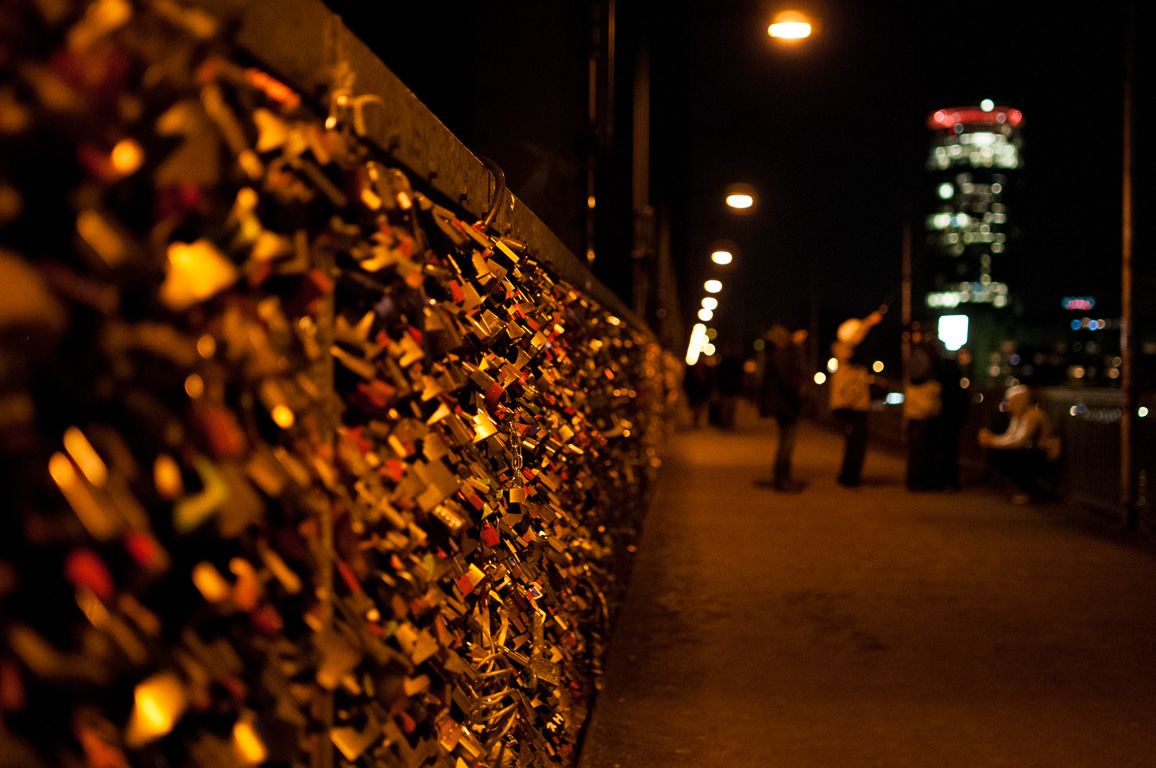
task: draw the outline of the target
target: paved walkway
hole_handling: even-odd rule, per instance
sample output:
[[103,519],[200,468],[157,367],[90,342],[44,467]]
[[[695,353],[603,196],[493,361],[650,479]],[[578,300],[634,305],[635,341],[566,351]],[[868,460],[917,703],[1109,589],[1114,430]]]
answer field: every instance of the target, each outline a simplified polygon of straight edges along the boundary
[[765,422],[734,434],[708,430],[677,435],[666,459],[609,656],[605,683],[588,732],[580,768],[758,768],[955,767],[1156,766],[1156,547],[1137,535],[1114,531],[1110,523],[1054,507],[1017,507],[987,488],[952,494],[910,494],[902,487],[902,459],[874,451],[867,459],[864,487],[845,490],[834,483],[841,446],[835,434],[804,428],[797,451],[798,476],[811,482],[804,493],[788,497],[752,486],[769,472],[774,427]]

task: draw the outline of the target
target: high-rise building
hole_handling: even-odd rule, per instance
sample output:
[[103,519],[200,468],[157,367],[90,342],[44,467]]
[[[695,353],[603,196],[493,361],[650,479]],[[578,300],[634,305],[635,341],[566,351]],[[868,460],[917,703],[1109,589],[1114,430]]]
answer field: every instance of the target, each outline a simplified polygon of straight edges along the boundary
[[931,212],[926,219],[929,246],[927,267],[931,290],[926,297],[927,307],[948,309],[965,304],[986,304],[1000,309],[1009,303],[1009,286],[1001,263],[1011,245],[1012,231],[1009,221],[1008,201],[1022,165],[1020,127],[1024,118],[1020,111],[985,101],[978,106],[937,110],[927,119],[933,135],[927,166],[935,197]]
[[1024,118],[1020,111],[985,100],[976,106],[937,110],[928,117],[928,126],[933,132],[927,168],[933,196],[926,217],[927,241],[924,264],[925,306],[930,315],[953,315],[954,328],[972,326],[972,350],[984,353],[980,360],[985,360],[995,341],[991,337],[1012,300],[1015,284],[1009,256],[1014,258],[1015,230],[1012,225],[1022,160],[1020,128]]

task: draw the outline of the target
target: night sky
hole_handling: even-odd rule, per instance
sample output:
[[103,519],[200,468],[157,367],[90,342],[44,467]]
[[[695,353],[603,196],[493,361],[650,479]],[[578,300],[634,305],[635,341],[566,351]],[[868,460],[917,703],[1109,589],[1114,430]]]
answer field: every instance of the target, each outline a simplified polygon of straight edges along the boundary
[[[671,254],[679,278],[683,320],[689,329],[707,276],[719,276],[725,284],[715,322],[721,338],[745,346],[773,321],[817,326],[825,339],[843,317],[866,314],[886,300],[898,316],[902,230],[909,210],[917,269],[925,235],[923,213],[934,192],[924,170],[929,144],[926,116],[938,108],[977,104],[983,98],[1023,111],[1024,190],[1020,207],[1007,213],[1022,237],[1002,258],[1015,260],[1017,308],[1028,322],[1057,312],[1062,295],[1095,295],[1098,310],[1111,317],[1119,313],[1124,1],[1110,0],[1080,13],[1032,2],[966,3],[841,2],[817,0],[793,6],[819,20],[815,37],[787,47],[765,35],[776,5],[742,0],[699,0],[679,6],[619,0],[620,45],[615,147],[601,169],[602,179],[628,174],[630,45],[645,35],[650,38],[652,103],[651,200],[671,216]],[[371,11],[346,9],[330,3],[473,151],[495,158],[505,169],[511,187],[580,255],[583,249],[586,56],[590,3],[497,2],[486,5],[409,7],[384,28]],[[599,197],[600,246],[596,274],[629,301],[629,196],[620,186]],[[1139,213],[1147,193],[1148,79],[1136,76]],[[758,206],[746,216],[734,216],[721,201],[731,182],[747,182],[758,190]],[[736,261],[726,269],[709,265],[710,246],[720,238],[737,244]],[[1136,261],[1148,265],[1148,240],[1142,222],[1137,228]],[[1152,11],[1140,8],[1136,29],[1150,30]]]
[[[912,235],[917,261],[924,239],[922,211],[934,193],[924,170],[928,149],[927,115],[938,108],[976,104],[985,97],[1024,112],[1024,187],[1021,210],[1009,210],[1009,220],[1022,231],[1022,240],[1003,257],[1015,261],[1018,283],[1011,286],[1028,318],[1057,310],[1062,295],[1095,295],[1101,312],[1119,312],[1121,129],[1123,14],[1117,3],[1102,3],[1097,24],[1074,13],[1041,12],[1037,3],[949,4],[825,3],[812,6],[822,25],[815,38],[788,48],[772,43],[748,15],[750,5],[701,3],[714,10],[696,15],[691,92],[686,111],[693,138],[692,190],[697,202],[689,244],[688,287],[696,289],[713,233],[732,233],[741,250],[729,282],[723,269],[716,268],[725,285],[718,326],[749,336],[774,318],[806,323],[812,300],[818,303],[823,333],[842,317],[865,314],[886,299],[898,310],[903,219],[908,206],[915,212]],[[726,214],[719,202],[727,180],[747,181],[763,192],[758,211],[740,221]]]

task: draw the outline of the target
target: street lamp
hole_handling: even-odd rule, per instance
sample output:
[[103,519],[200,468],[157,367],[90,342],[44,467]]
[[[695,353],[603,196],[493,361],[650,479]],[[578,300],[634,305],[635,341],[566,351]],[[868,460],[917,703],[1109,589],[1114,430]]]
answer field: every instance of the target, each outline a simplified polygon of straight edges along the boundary
[[711,255],[712,260],[715,264],[724,265],[730,264],[733,259],[733,255],[729,250],[715,250]]
[[734,212],[741,213],[747,212],[755,205],[755,194],[754,189],[751,185],[743,183],[736,183],[729,186],[726,191],[725,202]]
[[791,41],[798,40],[809,37],[812,32],[812,25],[804,15],[795,11],[785,11],[775,15],[768,29],[768,34],[773,38]]
[[709,293],[715,294],[720,292],[722,288],[722,282],[716,279],[706,280],[704,284],[704,289]]

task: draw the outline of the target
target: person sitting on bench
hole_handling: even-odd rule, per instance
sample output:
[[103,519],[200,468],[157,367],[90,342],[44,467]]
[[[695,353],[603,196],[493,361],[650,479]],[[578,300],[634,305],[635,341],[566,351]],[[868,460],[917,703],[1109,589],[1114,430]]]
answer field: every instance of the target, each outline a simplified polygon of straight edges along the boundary
[[1001,434],[993,434],[989,429],[980,429],[978,436],[980,446],[991,449],[989,456],[994,466],[1016,486],[1017,491],[1012,497],[1013,503],[1024,504],[1041,497],[1041,482],[1059,456],[1060,442],[1046,414],[1033,399],[1030,391],[1026,386],[1018,385],[1010,388],[1005,392],[1006,409],[1011,418],[1006,431]]

